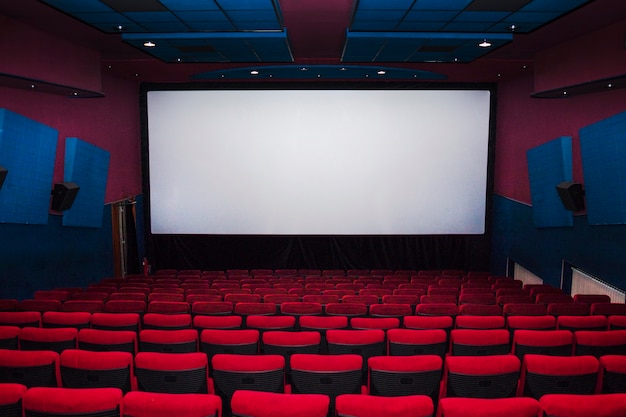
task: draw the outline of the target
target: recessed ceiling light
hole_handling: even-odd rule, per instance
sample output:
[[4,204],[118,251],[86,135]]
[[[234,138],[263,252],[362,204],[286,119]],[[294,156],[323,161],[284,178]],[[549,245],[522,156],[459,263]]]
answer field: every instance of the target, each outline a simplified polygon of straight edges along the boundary
[[516,29],[517,28],[515,24],[512,24],[509,26],[509,30],[512,32],[514,32]]
[[117,25],[115,29],[120,32],[121,32],[125,30],[125,27],[121,25]]
[[258,75],[259,73],[259,71],[257,70],[251,70],[250,73],[252,75]]
[[300,70],[302,71],[306,71],[309,69],[305,67],[301,67]]
[[611,84],[610,82],[607,86],[608,88],[612,88],[613,86],[612,82]]
[[386,73],[386,71],[384,70],[380,70],[376,73],[379,75],[385,75]]
[[343,67],[339,69],[341,70],[339,71],[345,71],[348,69],[344,67]]
[[480,43],[479,42],[478,46],[483,48],[487,48],[493,46],[491,45],[493,44],[485,39]]
[[154,47],[157,45],[151,41],[147,41],[143,43],[143,46],[148,47]]
[[567,95],[567,91],[563,91],[563,93],[562,93],[564,96]]

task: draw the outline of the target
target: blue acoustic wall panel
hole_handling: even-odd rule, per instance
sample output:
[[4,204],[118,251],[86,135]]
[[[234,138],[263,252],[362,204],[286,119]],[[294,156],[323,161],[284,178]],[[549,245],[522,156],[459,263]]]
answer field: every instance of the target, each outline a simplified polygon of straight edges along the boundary
[[0,193],[0,222],[7,223],[34,224],[47,224],[49,211],[57,143],[58,131],[52,128],[6,109],[0,109],[0,165],[8,169],[8,173]]
[[573,214],[564,208],[555,186],[564,181],[572,181],[572,144],[571,137],[563,136],[527,151],[527,157],[533,212],[533,216],[535,227],[564,227],[573,225]]
[[626,111],[580,129],[579,133],[580,139],[582,161],[585,183],[586,204],[589,223],[593,225],[626,224]]
[[64,179],[67,182],[75,182],[80,188],[70,209],[64,212],[63,221],[63,226],[90,227],[101,227],[110,155],[109,152],[76,138],[66,138],[66,145]]

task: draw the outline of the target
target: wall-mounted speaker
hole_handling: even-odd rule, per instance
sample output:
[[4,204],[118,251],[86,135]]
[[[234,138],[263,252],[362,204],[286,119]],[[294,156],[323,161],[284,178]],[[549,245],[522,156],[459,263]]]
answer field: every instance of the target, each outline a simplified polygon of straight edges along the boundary
[[4,168],[5,167],[0,166],[0,189],[1,189],[8,173],[8,169]]
[[72,182],[55,183],[52,193],[51,209],[54,211],[64,211],[70,208],[72,205],[80,188],[78,185]]
[[567,210],[575,212],[581,211],[585,209],[585,202],[584,195],[585,195],[583,187],[581,183],[567,182],[568,181],[560,183],[556,187],[557,191],[562,202],[562,203]]

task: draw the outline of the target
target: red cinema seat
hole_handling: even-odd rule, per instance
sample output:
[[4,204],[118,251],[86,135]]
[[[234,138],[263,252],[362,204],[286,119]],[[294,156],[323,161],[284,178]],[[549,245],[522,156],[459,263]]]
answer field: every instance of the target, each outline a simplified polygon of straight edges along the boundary
[[588,316],[590,313],[590,305],[585,303],[565,302],[567,303],[551,303],[547,305],[547,314],[553,315],[558,317],[561,316]]
[[142,329],[167,330],[175,330],[190,329],[192,326],[192,319],[190,314],[183,313],[179,314],[146,313],[142,319]]
[[19,336],[20,350],[48,350],[60,353],[66,349],[75,349],[77,345],[78,330],[74,328],[44,328],[26,327],[21,329]]
[[608,317],[614,315],[622,315],[626,316],[626,303],[592,303],[590,309],[590,313],[593,315],[603,315]]
[[157,330],[147,329],[139,331],[139,350],[143,352],[178,353],[189,353],[198,352],[199,336],[197,330],[193,329],[173,330]]
[[503,305],[503,314],[508,317],[509,316],[542,316],[547,314],[547,305],[543,304],[517,303],[507,303]]
[[456,328],[461,329],[501,329],[505,328],[505,318],[502,316],[471,316],[461,315],[456,317],[455,324]]
[[23,396],[22,403],[25,417],[105,417],[122,417],[122,401],[123,395],[122,391],[116,388],[54,388],[41,387],[29,389]]
[[321,315],[323,311],[323,307],[321,303],[316,302],[304,301],[299,302],[297,301],[288,301],[290,302],[285,302],[280,305],[280,313],[283,315],[289,315],[297,317],[307,315]]
[[295,332],[283,331],[265,331],[262,336],[261,352],[265,354],[275,354],[284,356],[288,364],[290,356],[297,353],[320,354],[320,348],[321,336],[319,332],[313,331],[299,331]]
[[524,330],[556,330],[556,320],[555,316],[545,315],[539,316],[510,316],[506,317],[507,328],[513,333],[517,330],[523,329]]
[[222,404],[221,400],[218,396],[211,394],[175,394],[134,391],[126,394],[123,399],[123,405],[124,415],[135,417],[170,417],[174,416],[197,417],[221,417],[222,413]]
[[228,301],[208,301],[206,302],[197,302],[193,303],[192,308],[192,315],[233,315],[233,303]]
[[91,319],[91,313],[87,312],[65,312],[49,311],[42,314],[42,325],[46,328],[55,328],[70,327],[78,329],[89,328]]
[[17,350],[19,347],[19,338],[20,328],[16,326],[0,326],[0,349],[6,349]]
[[48,300],[44,299],[39,300],[31,299],[26,299],[19,302],[18,307],[18,311],[31,312],[59,311],[61,310],[62,303],[63,302],[55,299]]
[[557,317],[557,329],[574,331],[581,330],[594,330],[598,331],[607,330],[608,326],[608,321],[606,317],[597,315],[595,316],[575,316],[564,315]]
[[503,355],[507,354],[511,351],[510,342],[510,333],[505,329],[453,329],[450,335],[451,355],[470,356]]
[[574,353],[577,355],[591,355],[599,358],[604,355],[626,355],[626,330],[612,330],[608,331],[574,331]]
[[500,417],[504,416],[511,417],[534,417],[538,416],[539,410],[539,402],[533,398],[520,397],[491,399],[471,398],[458,398],[448,397],[440,400],[437,410],[437,417]]
[[566,394],[546,394],[539,399],[539,404],[541,408],[541,416],[560,417],[586,417],[590,416],[617,417],[626,417],[626,394],[604,394],[588,395]]
[[459,306],[459,315],[482,316],[502,316],[503,314],[502,308],[498,305],[494,304],[464,304]]
[[205,329],[241,329],[243,320],[241,316],[230,315],[206,316],[198,315],[193,318],[193,328],[197,329],[200,332]]
[[594,303],[611,303],[611,297],[605,294],[575,294],[573,297],[575,303],[585,303],[590,305]]
[[77,343],[78,349],[93,351],[119,351],[129,353],[133,355],[137,353],[138,349],[137,334],[135,331],[122,330],[81,329],[78,334]]
[[431,316],[425,315],[423,316],[406,316],[403,323],[405,328],[418,330],[421,329],[441,329],[449,331],[453,328],[454,322],[454,318],[451,316],[441,315],[437,315]]
[[379,356],[368,358],[368,394],[387,397],[393,397],[415,395],[426,395],[433,401],[437,401],[439,394],[439,387],[443,372],[443,361],[441,357],[436,355],[415,355],[411,356]]
[[356,330],[378,329],[385,330],[392,329],[400,327],[400,319],[395,317],[368,317],[364,318],[360,317],[355,317],[350,319],[350,328]]
[[18,307],[18,300],[16,299],[8,299],[4,298],[6,299],[0,299],[0,312],[4,312],[17,311]]
[[[397,319],[402,320],[404,316],[413,315],[413,309],[410,304],[396,304],[386,303],[385,304],[383,300],[383,304],[372,304],[369,308],[369,313],[371,318],[393,318]],[[391,295],[388,297],[400,297]]]
[[110,313],[128,313],[145,314],[147,306],[145,301],[135,300],[112,300],[110,299],[105,305],[104,311]]
[[134,359],[131,353],[118,351],[100,352],[72,349],[68,349],[60,354],[60,371],[63,388],[104,388],[108,387],[121,389],[124,393],[137,389],[134,373]]
[[348,317],[344,316],[300,316],[299,321],[300,331],[317,331],[321,335],[320,346],[320,353],[328,353],[328,347],[326,337],[326,332],[331,329],[348,329]]
[[90,313],[103,312],[105,303],[103,300],[83,300],[73,299],[71,300],[65,301],[61,307],[61,311],[66,312],[85,312]]
[[336,397],[336,417],[376,417],[384,415],[390,417],[431,417],[434,412],[433,400],[426,396],[422,395],[415,395],[387,398],[370,395],[343,394]]
[[416,306],[416,315],[433,316],[449,316],[453,317],[457,316],[459,312],[459,308],[456,303],[433,303],[421,304],[421,303]]
[[232,417],[290,417],[294,416],[303,417],[326,417],[329,411],[329,406],[330,400],[328,396],[317,394],[289,394],[247,390],[239,390],[234,392],[231,401],[231,411]]
[[61,385],[59,362],[59,354],[52,351],[32,351],[10,350],[0,350],[0,383],[12,383],[21,384],[29,388],[34,387],[57,387]]
[[601,377],[601,387],[600,391],[603,393],[626,393],[626,355],[604,355],[599,358],[602,376]]
[[427,355],[436,355],[442,357],[445,355],[448,349],[448,336],[445,330],[441,329],[426,329],[422,330],[408,329],[391,329],[387,330],[388,348],[389,355],[398,356]]
[[574,337],[572,332],[568,330],[525,330],[521,329],[514,332],[511,352],[522,360],[525,354],[533,354],[555,356],[568,356],[572,355],[574,342]]
[[598,359],[592,356],[557,356],[526,354],[523,359],[518,396],[526,396],[538,399],[547,394],[582,394],[589,395],[596,392],[600,367]]
[[20,384],[10,383],[0,383],[0,415],[4,417],[22,417],[22,399],[24,394],[27,390],[26,386]]
[[444,366],[444,376],[442,380],[442,390],[441,397],[494,398],[501,398],[514,397],[517,392],[520,373],[520,360],[513,355],[492,355],[488,356],[446,356]]
[[94,329],[116,331],[122,330],[123,331],[127,331],[138,332],[140,328],[140,315],[136,313],[93,313],[91,317],[91,328]]
[[280,355],[247,355],[217,354],[212,357],[211,362],[212,376],[216,394],[222,398],[225,414],[229,414],[229,408],[233,394],[238,390],[248,390],[281,393],[285,393],[285,358]]
[[333,355],[346,354],[359,354],[363,359],[363,371],[366,372],[367,359],[373,356],[377,356],[386,355],[386,343],[384,330],[380,329],[350,330],[333,330],[326,331],[329,354]]
[[214,355],[223,353],[232,354],[244,354],[255,355],[259,353],[259,342],[260,338],[258,330],[250,329],[204,329],[200,335],[200,350],[211,358]]
[[341,303],[328,303],[325,308],[325,314],[331,316],[359,317],[366,317],[368,313],[368,306],[364,303],[351,303],[347,304]]
[[295,354],[290,357],[291,381],[291,392],[297,394],[322,394],[330,397],[329,415],[334,416],[335,397],[342,394],[361,394],[367,389],[362,385],[363,377],[363,360],[360,355],[352,354],[325,355],[309,354]]
[[272,330],[294,330],[296,325],[296,318],[293,316],[256,316],[249,316],[246,321],[246,327],[250,329],[255,329],[261,332]]
[[135,355],[135,373],[137,380],[138,390],[145,391],[178,394],[212,394],[212,385],[209,379],[207,355],[199,352],[191,353],[171,353],[149,352],[140,352]]
[[187,302],[181,301],[180,302],[174,301],[151,301],[148,305],[147,309],[147,313],[172,314],[186,314],[190,313],[190,306]]

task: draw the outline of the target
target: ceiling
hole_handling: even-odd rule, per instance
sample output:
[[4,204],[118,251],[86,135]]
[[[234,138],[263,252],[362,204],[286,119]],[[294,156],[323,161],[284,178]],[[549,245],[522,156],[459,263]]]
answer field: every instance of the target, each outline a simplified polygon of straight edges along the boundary
[[[537,51],[626,18],[626,6],[622,0],[21,0],[0,2],[0,13],[65,39],[100,51],[105,69],[121,76],[152,82],[176,82],[209,80],[290,79],[373,79],[472,82],[486,82],[532,70],[533,56]],[[492,44],[489,48],[478,45],[485,40]],[[143,46],[149,40],[154,46]]]

